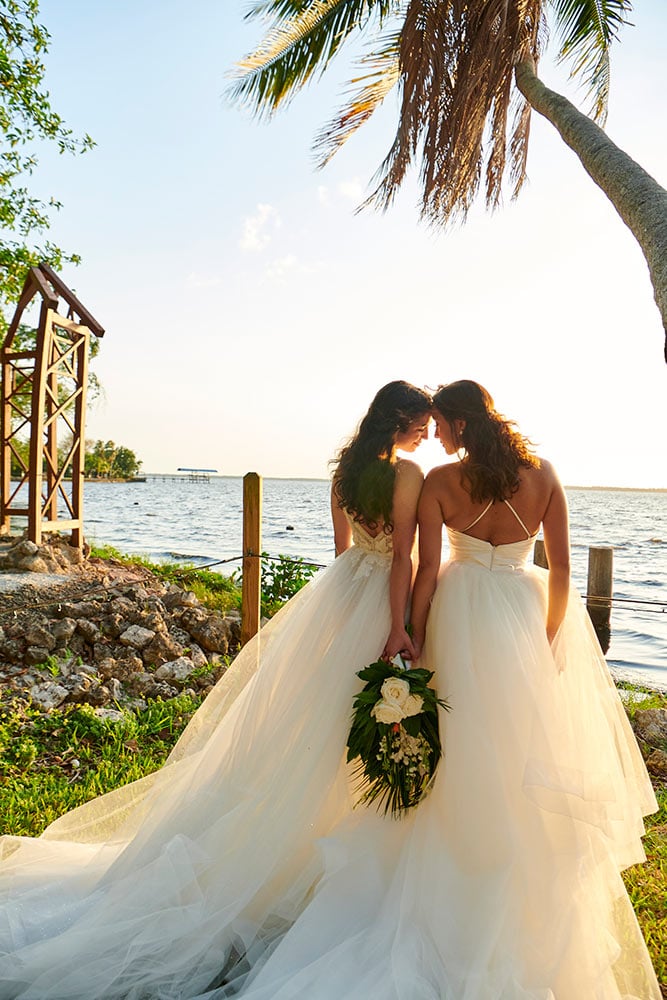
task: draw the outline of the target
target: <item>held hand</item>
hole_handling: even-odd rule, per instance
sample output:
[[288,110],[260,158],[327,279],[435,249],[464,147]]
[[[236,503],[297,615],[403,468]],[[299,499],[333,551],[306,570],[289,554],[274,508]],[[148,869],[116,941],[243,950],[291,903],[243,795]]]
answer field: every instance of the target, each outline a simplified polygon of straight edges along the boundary
[[415,658],[415,649],[412,640],[404,628],[392,629],[392,630],[383,650],[382,655],[383,659],[390,660],[399,653],[405,660],[411,660]]

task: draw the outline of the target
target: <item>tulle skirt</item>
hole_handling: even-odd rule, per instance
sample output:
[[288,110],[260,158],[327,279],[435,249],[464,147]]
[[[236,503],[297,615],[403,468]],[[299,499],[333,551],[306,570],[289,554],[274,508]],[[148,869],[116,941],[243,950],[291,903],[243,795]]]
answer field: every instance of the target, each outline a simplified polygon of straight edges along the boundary
[[656,808],[648,776],[580,600],[574,593],[553,652],[544,637],[545,573],[496,574],[461,562],[447,566],[434,599],[423,665],[435,670],[438,692],[452,707],[441,719],[444,755],[428,798],[404,820],[391,820],[366,807],[356,808],[344,755],[357,670],[378,657],[389,631],[389,557],[352,548],[296,596],[242,652],[194,718],[162,771],[68,813],[37,839],[3,837],[0,873],[0,999],[5,1000],[165,1000],[230,997],[333,1000],[658,1000],[661,994],[618,870],[642,859],[642,816]]

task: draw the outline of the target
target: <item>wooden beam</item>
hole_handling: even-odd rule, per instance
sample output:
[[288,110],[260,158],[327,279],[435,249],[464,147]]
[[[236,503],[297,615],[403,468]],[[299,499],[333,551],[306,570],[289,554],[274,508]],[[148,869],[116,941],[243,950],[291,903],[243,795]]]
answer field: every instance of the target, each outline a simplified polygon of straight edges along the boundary
[[103,337],[105,330],[86,308],[82,305],[78,299],[61,278],[50,266],[43,262],[39,266],[40,271],[46,276],[60,296],[64,299],[73,311],[82,319],[84,323],[97,337]]

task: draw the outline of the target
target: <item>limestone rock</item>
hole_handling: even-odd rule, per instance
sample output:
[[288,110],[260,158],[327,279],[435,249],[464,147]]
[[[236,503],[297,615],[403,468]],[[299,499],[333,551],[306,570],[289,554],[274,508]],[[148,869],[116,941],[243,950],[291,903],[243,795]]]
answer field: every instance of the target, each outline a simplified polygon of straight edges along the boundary
[[192,673],[195,669],[194,663],[187,657],[182,656],[172,661],[165,663],[156,670],[154,675],[157,680],[164,680],[178,684],[182,684]]
[[30,693],[33,701],[42,708],[47,711],[57,707],[63,703],[70,693],[68,689],[62,685],[54,682],[48,682],[44,685],[35,685],[31,688]]
[[55,622],[51,625],[51,633],[55,641],[56,646],[66,645],[69,640],[75,632],[78,624],[74,618],[65,617]]
[[132,625],[119,636],[121,644],[138,649],[142,649],[150,643],[155,638],[155,631],[136,625]]
[[46,647],[34,646],[29,646],[26,650],[23,656],[24,662],[29,665],[38,665],[43,663],[49,658],[49,651]]
[[26,643],[30,646],[38,646],[46,648],[49,652],[55,648],[56,644],[56,640],[52,633],[40,625],[34,624],[26,630],[25,635]]
[[634,730],[637,736],[651,746],[658,747],[662,744],[667,742],[667,709],[644,709],[636,712],[634,722]]

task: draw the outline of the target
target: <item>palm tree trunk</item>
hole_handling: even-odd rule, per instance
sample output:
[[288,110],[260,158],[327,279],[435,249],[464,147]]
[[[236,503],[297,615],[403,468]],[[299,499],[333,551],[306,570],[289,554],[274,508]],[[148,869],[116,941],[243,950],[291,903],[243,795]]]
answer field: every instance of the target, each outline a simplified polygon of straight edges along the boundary
[[547,88],[536,75],[534,65],[529,61],[521,61],[515,68],[516,85],[531,106],[550,121],[559,132],[564,141],[578,156],[592,179],[606,194],[623,220],[635,236],[646,258],[657,304],[665,331],[665,358],[667,362],[667,192],[644,169],[613,143],[601,128],[579,111],[563,96]]

